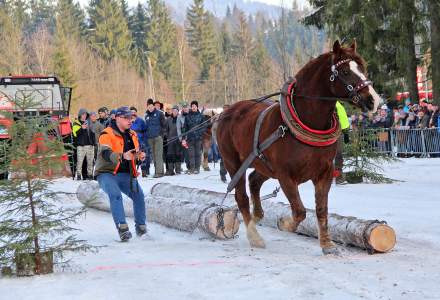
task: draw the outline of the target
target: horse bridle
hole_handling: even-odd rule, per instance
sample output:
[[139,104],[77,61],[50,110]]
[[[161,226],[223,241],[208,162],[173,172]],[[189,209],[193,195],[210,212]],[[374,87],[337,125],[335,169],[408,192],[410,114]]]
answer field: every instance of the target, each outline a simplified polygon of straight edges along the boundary
[[332,57],[331,74],[329,79],[331,83],[331,87],[333,94],[335,94],[334,89],[334,84],[335,80],[339,78],[339,79],[345,86],[351,100],[354,104],[358,104],[362,98],[362,96],[359,91],[371,85],[372,85],[372,81],[368,80],[364,80],[360,79],[358,83],[354,86],[349,82],[343,73],[338,71],[338,68],[343,65],[354,60],[351,59],[346,59],[338,61],[335,65],[333,55]]

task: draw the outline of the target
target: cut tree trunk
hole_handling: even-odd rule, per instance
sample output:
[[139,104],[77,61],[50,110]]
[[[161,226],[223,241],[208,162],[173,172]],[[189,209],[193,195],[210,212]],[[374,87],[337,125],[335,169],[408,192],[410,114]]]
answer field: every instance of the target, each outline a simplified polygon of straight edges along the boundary
[[[364,220],[349,216],[342,216],[332,213],[328,215],[328,226],[331,239],[335,242],[358,247],[362,249],[366,249],[370,252],[387,252],[394,248],[396,242],[396,238],[394,230],[384,222],[376,220]],[[291,213],[291,208],[289,204],[279,202],[277,203],[264,203],[264,217],[261,221],[261,224],[279,229],[283,231],[288,231],[292,226],[293,221]],[[301,222],[296,231],[296,233],[318,238],[318,225],[315,210],[306,209],[306,219]]]
[[[365,249],[371,252],[385,252],[389,251],[395,246],[396,238],[394,230],[383,222],[376,220],[365,220],[352,217],[341,216],[336,214],[329,214],[328,219],[328,224],[331,237],[333,241],[346,245],[350,245]],[[220,204],[225,194],[206,190],[177,186],[165,183],[159,183],[152,187],[151,194],[155,197],[173,198],[176,194],[185,199],[193,199],[200,203],[211,203]],[[262,225],[279,229],[283,231],[288,231],[292,222],[291,209],[289,204],[279,202],[263,201],[264,217],[260,222]],[[318,238],[318,227],[315,210],[307,209],[306,219],[297,227],[296,233]],[[227,207],[235,207],[236,204],[233,195],[228,195],[224,203]]]
[[[199,230],[208,234],[218,239],[226,239],[232,237],[238,232],[239,226],[239,221],[237,217],[237,208],[232,209],[228,208],[224,210],[224,229],[217,230],[217,225],[219,224],[218,213],[220,207],[215,202],[201,201],[197,198],[187,198],[174,190],[171,197],[166,197],[154,195],[152,197],[146,196],[147,210],[148,220],[154,222],[176,229],[189,232],[193,232]],[[91,181],[83,183],[78,187],[77,194],[78,200],[86,206],[100,210],[110,212],[109,200],[107,194],[100,189],[97,182]],[[123,203],[126,216],[133,217],[133,210],[131,200],[123,194]]]

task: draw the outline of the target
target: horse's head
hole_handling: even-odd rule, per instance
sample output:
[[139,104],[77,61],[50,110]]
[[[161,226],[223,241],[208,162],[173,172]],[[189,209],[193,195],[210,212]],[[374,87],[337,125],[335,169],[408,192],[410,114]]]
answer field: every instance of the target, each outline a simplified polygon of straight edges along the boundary
[[342,47],[338,41],[336,41],[333,46],[333,50],[331,54],[331,68],[329,76],[332,93],[337,97],[346,98],[350,99],[349,102],[360,108],[364,111],[376,112],[381,98],[379,96],[372,86],[372,82],[367,79],[366,74],[365,62],[361,56],[356,51],[356,41],[348,48]]

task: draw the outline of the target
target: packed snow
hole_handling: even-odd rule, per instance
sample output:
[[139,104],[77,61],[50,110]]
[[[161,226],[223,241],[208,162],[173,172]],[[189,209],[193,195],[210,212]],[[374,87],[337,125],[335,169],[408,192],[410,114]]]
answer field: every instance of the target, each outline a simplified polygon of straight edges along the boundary
[[[311,238],[264,227],[257,227],[266,242],[266,249],[250,249],[242,223],[237,239],[226,241],[213,241],[200,233],[192,234],[171,229],[152,223],[148,224],[150,238],[133,238],[129,243],[120,243],[110,214],[90,209],[77,225],[83,230],[79,236],[94,245],[103,246],[98,253],[74,254],[69,269],[59,270],[54,274],[27,278],[0,278],[0,299],[211,299],[440,299],[440,159],[405,159],[400,162],[385,166],[387,175],[399,181],[392,184],[367,184],[332,186],[329,198],[329,211],[342,215],[351,215],[359,218],[384,220],[396,230],[397,245],[390,253],[370,255],[355,248],[346,248],[341,257],[323,256],[317,239]],[[224,192],[227,186],[218,177],[219,165],[210,164],[212,170],[195,175],[181,175],[157,179],[145,178],[139,179],[146,195],[155,183],[163,182]],[[305,207],[314,208],[314,196],[313,185],[309,182],[299,187]],[[80,182],[63,177],[54,184],[54,189],[75,193]],[[263,184],[261,195],[271,193],[278,184],[274,179]],[[66,198],[66,205],[77,206],[81,205],[74,196]],[[265,201],[287,201],[281,191],[277,198]],[[133,220],[129,218],[130,226],[134,229]]]

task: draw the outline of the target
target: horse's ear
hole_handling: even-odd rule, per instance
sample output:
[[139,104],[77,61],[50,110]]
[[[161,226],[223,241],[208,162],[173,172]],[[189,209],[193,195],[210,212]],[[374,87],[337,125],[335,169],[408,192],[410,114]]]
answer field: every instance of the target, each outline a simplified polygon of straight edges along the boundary
[[354,37],[352,44],[350,48],[354,51],[352,52],[356,52],[357,47],[357,43],[355,38]]
[[339,40],[337,40],[334,42],[333,49],[333,53],[337,55],[337,53],[338,55],[341,49],[341,46]]

